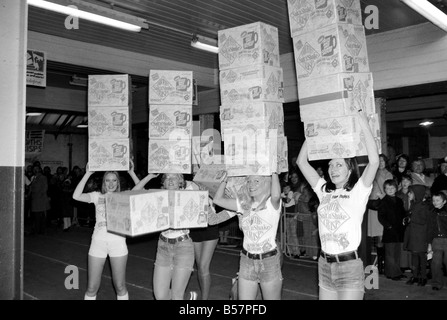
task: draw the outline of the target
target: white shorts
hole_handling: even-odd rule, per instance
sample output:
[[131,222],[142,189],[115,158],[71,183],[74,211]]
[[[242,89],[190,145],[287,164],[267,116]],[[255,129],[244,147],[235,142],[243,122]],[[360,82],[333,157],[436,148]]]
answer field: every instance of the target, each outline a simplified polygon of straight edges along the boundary
[[128,252],[126,241],[126,239],[106,240],[96,238],[92,238],[92,240],[88,254],[94,257],[101,258],[107,258],[107,254],[111,257],[118,257],[127,256]]

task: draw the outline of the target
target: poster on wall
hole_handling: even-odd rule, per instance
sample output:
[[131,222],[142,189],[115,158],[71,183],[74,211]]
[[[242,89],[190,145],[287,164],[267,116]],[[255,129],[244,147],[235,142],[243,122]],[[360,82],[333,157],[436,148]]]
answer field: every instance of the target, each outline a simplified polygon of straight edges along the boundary
[[45,131],[43,130],[28,130],[30,131],[26,131],[25,144],[25,158],[32,158],[30,157],[36,156],[42,153],[43,149]]
[[26,84],[28,85],[42,87],[46,87],[46,55],[44,52],[28,49],[27,52],[27,71]]

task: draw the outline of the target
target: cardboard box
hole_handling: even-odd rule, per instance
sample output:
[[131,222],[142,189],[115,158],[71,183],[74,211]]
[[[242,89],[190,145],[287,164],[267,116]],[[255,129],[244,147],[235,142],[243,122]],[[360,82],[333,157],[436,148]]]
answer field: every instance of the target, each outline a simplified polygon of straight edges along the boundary
[[165,140],[149,140],[148,163],[148,173],[177,173],[190,174],[192,169],[191,157],[192,153],[190,140],[179,140],[175,141]]
[[276,27],[260,22],[253,23],[236,27],[218,31],[218,39],[219,51],[218,55],[219,63],[219,69],[222,70],[233,68],[244,67],[248,65],[259,65],[261,64],[276,67],[280,66],[278,31]]
[[88,144],[88,159],[89,169],[92,171],[129,171],[130,145],[130,139],[89,139]]
[[209,194],[208,191],[170,191],[170,207],[174,209],[171,215],[172,220],[170,223],[172,229],[181,229],[202,228],[208,226],[208,209],[209,205],[208,198]]
[[297,36],[293,38],[295,64],[298,82],[298,87],[300,79],[319,77],[343,72],[360,73],[369,72],[369,66],[364,27],[350,24],[334,24]]
[[246,103],[224,105],[220,106],[220,119],[222,124],[229,125],[239,123],[243,123],[261,121],[269,123],[269,127],[276,128],[283,127],[284,123],[284,119],[283,104],[276,102],[252,102]]
[[208,190],[210,197],[214,198],[215,193],[223,180],[226,172],[226,168],[225,164],[212,164],[208,165],[202,165],[198,171],[195,175],[193,181],[203,190]]
[[[338,158],[347,158],[368,155],[364,141],[363,132],[359,135],[348,135],[333,137],[307,138],[306,140],[308,145],[308,157],[310,161],[314,160],[318,160]],[[380,137],[374,137],[379,153],[381,153],[381,141]]]
[[193,100],[193,72],[191,71],[154,70],[151,69],[149,79],[149,105],[166,104],[173,105],[184,104],[192,106]]
[[298,88],[299,104],[301,121],[306,121],[351,115],[356,114],[360,108],[368,114],[372,114],[376,113],[373,85],[373,78],[371,73],[341,73],[317,78],[305,79],[301,79],[298,84]]
[[185,229],[207,227],[208,223],[208,191],[197,191],[145,190],[140,191],[128,191],[117,193],[111,193],[106,195],[106,209],[107,227],[108,231],[130,236],[137,236],[169,229]]
[[277,173],[288,172],[289,170],[288,165],[289,167],[288,158],[288,144],[287,137],[278,137],[277,148]]
[[363,25],[362,20],[360,0],[352,0],[348,1],[342,0],[319,0],[315,1],[301,0],[288,0],[288,11],[291,34],[292,37],[314,30],[321,28],[334,23],[345,23],[359,25]]
[[221,123],[221,128],[222,140],[225,141],[228,135],[235,136],[241,139],[251,139],[251,137],[255,137],[257,139],[264,139],[268,138],[274,139],[280,136],[284,136],[284,129],[283,125],[276,124],[279,128],[270,127],[270,123],[262,121],[251,121],[244,124],[239,123],[235,124],[231,123]]
[[122,74],[118,75],[88,75],[88,107],[97,106],[128,107],[132,105],[132,98],[131,89],[132,85],[130,76],[126,74]]
[[190,140],[192,136],[192,106],[184,105],[150,105],[149,110],[149,139],[178,140]]
[[129,134],[131,126],[131,122],[129,116],[129,107],[88,107],[88,132],[89,138],[114,139],[125,139],[130,137]]
[[224,105],[254,101],[284,102],[284,90],[283,69],[276,67],[272,67],[261,65],[248,65],[250,66],[224,70],[220,72],[220,88],[222,105]]
[[[336,137],[344,135],[359,135],[362,131],[360,126],[358,116],[344,116],[346,117],[341,117],[322,119],[304,122],[305,136],[307,138],[330,137]],[[369,124],[374,137],[375,136],[380,137],[380,123],[379,119],[378,114],[368,115]]]
[[228,176],[259,175],[271,175],[272,172],[277,171],[277,139],[265,139],[258,137],[251,136],[246,139],[242,138],[239,134],[232,135],[228,134],[224,143],[225,149],[225,160]]
[[106,195],[106,211],[107,227],[107,231],[129,236],[136,236],[164,230],[170,228],[169,205],[169,192],[166,190],[142,190],[138,191],[129,191],[110,193]]

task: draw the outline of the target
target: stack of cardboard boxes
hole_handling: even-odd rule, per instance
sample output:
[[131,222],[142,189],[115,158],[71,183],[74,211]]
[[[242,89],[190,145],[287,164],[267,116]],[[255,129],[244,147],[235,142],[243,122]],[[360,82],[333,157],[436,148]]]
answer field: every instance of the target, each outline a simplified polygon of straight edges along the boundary
[[287,172],[287,140],[284,136],[283,93],[283,71],[280,67],[278,32],[277,28],[260,22],[250,24],[224,30],[218,31],[221,104],[220,113],[222,138],[224,142],[225,165],[229,176],[264,175],[269,175],[273,172]]
[[148,172],[153,173],[179,173],[190,174],[192,171],[192,165],[191,161],[192,149],[191,144],[192,132],[193,75],[192,71],[151,70],[149,78],[149,143]]
[[308,152],[309,160],[362,156],[367,154],[362,133],[355,115],[360,109],[367,113],[371,128],[380,152],[380,123],[375,106],[373,87],[373,78],[369,68],[364,27],[362,26],[360,0],[332,0],[318,1],[288,0],[289,17],[291,33],[293,40],[297,78],[301,120],[304,124],[306,139],[308,143]]
[[130,153],[132,96],[131,95],[131,76],[125,75],[90,75],[88,81],[88,135],[89,139],[88,144],[88,157],[89,169],[92,171],[106,171],[110,170],[121,171],[125,171],[129,170]]

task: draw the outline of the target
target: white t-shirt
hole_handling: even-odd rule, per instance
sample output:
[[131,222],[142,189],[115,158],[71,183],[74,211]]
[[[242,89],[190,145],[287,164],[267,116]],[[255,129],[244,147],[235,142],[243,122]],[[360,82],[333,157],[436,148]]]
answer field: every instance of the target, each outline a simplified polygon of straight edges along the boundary
[[[277,210],[274,208],[271,202],[271,197],[266,202],[266,208],[258,211],[253,210],[257,207],[258,203],[253,203],[251,213],[239,216],[239,225],[242,230],[244,235],[243,240],[243,246],[246,251],[256,254],[264,253],[272,250],[276,248],[276,237],[282,204],[281,202]],[[238,212],[243,212],[243,211],[238,200],[237,204],[238,206]]]
[[96,221],[94,230],[92,238],[96,238],[99,237],[103,240],[111,241],[118,240],[123,240],[127,239],[123,236],[118,235],[113,233],[109,233],[107,230],[106,213],[106,200],[105,195],[99,192],[93,192],[89,193],[90,198],[90,202],[88,203],[93,203],[95,206],[95,213]]
[[326,253],[331,254],[337,254],[357,250],[361,240],[361,226],[366,207],[367,202],[373,186],[366,187],[361,177],[352,190],[347,192],[345,189],[337,189],[333,192],[325,192],[322,186],[327,182],[321,177],[313,190],[314,190],[318,197],[320,202],[318,209],[318,224],[322,250]]

